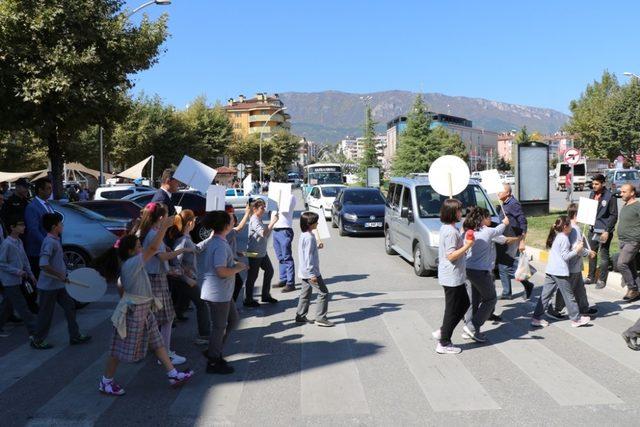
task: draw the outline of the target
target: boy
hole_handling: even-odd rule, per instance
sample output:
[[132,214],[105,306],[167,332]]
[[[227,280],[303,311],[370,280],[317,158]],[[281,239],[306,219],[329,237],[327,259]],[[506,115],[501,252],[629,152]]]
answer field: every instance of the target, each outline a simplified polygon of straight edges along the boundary
[[26,301],[21,292],[21,285],[25,280],[35,287],[36,280],[30,268],[30,265],[20,237],[25,232],[25,226],[24,221],[15,217],[7,219],[7,224],[9,235],[0,246],[0,280],[4,287],[4,299],[0,305],[0,331],[11,313],[11,306],[23,320],[30,337],[35,333],[35,319],[32,313],[28,309]]
[[[295,319],[295,323],[314,323],[319,326],[324,327],[331,327],[335,325],[327,319],[329,294],[326,286],[320,273],[319,266],[318,248],[323,246],[317,244],[313,231],[317,228],[319,217],[316,213],[310,212],[303,212],[300,218],[300,225],[302,233],[299,240],[298,250],[299,260],[299,276],[303,282]],[[315,321],[309,321],[306,316],[309,309],[312,288],[315,288],[319,293],[317,304],[316,315]]]
[[248,269],[245,264],[235,261],[235,255],[226,239],[227,235],[232,228],[230,215],[223,211],[215,211],[208,214],[205,221],[214,232],[214,237],[207,248],[205,258],[205,270],[201,293],[202,300],[206,301],[209,308],[211,321],[211,332],[208,349],[203,353],[208,359],[206,371],[211,374],[230,374],[235,371],[222,357],[223,346],[229,334],[235,327],[238,321],[238,315],[233,298],[236,274]]
[[36,349],[49,349],[53,346],[45,341],[51,325],[56,301],[63,308],[67,322],[71,345],[84,344],[92,338],[80,333],[75,314],[75,303],[67,293],[65,287],[67,280],[67,271],[63,256],[63,249],[60,242],[60,234],[64,231],[61,216],[57,213],[46,213],[42,219],[44,230],[48,233],[43,241],[40,253],[39,264],[41,271],[37,284],[40,308],[36,325],[36,330],[31,340],[31,346]]

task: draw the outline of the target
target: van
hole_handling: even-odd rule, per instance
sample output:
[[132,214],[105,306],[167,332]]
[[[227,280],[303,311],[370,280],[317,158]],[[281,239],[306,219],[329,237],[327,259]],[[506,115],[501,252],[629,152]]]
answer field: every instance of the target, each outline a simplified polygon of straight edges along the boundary
[[[447,197],[439,194],[431,187],[428,177],[420,176],[408,178],[391,178],[389,186],[384,221],[384,241],[386,253],[390,255],[398,254],[413,264],[415,275],[424,276],[437,270],[438,260],[439,231],[442,224],[439,219],[441,204]],[[464,191],[454,197],[463,203],[463,217],[468,207],[473,206],[479,206],[488,209],[492,216],[492,221],[498,223],[498,215],[487,194],[476,180],[471,179]]]
[[106,186],[97,188],[94,196],[94,200],[106,200],[121,199],[127,196],[138,194],[151,191],[155,191],[155,189],[150,187],[144,186],[138,186],[134,184],[117,184],[110,186]]
[[[575,165],[574,164],[573,183],[574,190],[583,191],[587,184],[586,169],[586,162],[582,160]],[[566,176],[571,169],[571,165],[563,162],[557,164],[555,170],[555,185],[556,191],[566,191],[565,184]]]

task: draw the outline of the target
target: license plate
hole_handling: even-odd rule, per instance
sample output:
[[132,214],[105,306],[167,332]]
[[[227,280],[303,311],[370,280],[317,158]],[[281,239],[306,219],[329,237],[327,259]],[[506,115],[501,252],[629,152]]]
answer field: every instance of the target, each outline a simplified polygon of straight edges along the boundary
[[365,227],[368,228],[373,228],[382,227],[382,222],[371,222],[369,223],[365,223]]

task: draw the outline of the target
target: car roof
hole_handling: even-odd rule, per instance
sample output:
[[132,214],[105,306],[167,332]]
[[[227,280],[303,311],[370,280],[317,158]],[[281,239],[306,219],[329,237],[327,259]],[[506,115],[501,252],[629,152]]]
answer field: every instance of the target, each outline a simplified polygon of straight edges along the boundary
[[342,184],[321,184],[319,185],[315,185],[312,187],[317,187],[321,188],[328,187],[347,187],[346,185]]
[[346,192],[365,191],[372,191],[370,192],[376,191],[380,191],[380,189],[379,188],[367,187],[346,187],[341,191]]
[[[402,177],[393,177],[390,179],[390,183],[401,184],[405,186],[410,186],[408,187],[423,185],[430,185],[429,178],[426,176],[418,176],[414,178]],[[469,184],[478,185],[478,181],[473,178],[469,178]]]

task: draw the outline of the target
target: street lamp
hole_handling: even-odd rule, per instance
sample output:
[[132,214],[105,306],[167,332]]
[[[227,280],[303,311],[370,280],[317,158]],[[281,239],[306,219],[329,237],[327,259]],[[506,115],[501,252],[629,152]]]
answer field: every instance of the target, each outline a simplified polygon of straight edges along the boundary
[[260,182],[262,182],[263,174],[262,150],[263,134],[263,128],[267,126],[268,122],[278,113],[283,111],[287,109],[287,107],[282,107],[277,110],[269,116],[269,118],[265,121],[263,125],[260,129],[260,133],[259,156],[259,170]]
[[637,79],[640,79],[640,75],[639,77],[638,75],[631,72],[624,72],[623,74],[628,77],[633,77]]

